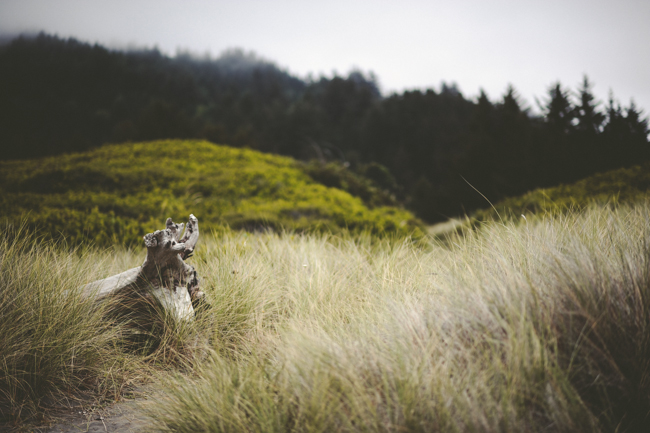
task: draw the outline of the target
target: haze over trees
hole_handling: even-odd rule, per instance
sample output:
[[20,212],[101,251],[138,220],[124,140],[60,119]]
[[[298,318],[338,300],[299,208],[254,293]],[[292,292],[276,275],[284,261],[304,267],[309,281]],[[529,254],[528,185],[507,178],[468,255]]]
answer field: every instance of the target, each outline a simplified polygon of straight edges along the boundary
[[298,159],[340,163],[370,178],[427,221],[436,221],[486,206],[485,196],[492,201],[542,187],[573,181],[597,172],[634,165],[650,159],[647,117],[633,102],[623,108],[612,95],[604,105],[595,99],[587,76],[576,90],[555,82],[538,102],[542,115],[537,115],[525,106],[512,85],[498,101],[491,101],[484,92],[475,100],[464,97],[454,85],[443,84],[440,90],[414,90],[382,97],[375,76],[358,71],[341,76],[304,80],[291,75],[274,64],[238,50],[228,51],[217,59],[197,58],[185,53],[170,59],[155,50],[121,52],[42,34],[35,38],[18,38],[0,49],[0,138],[2,159],[22,159],[86,150],[103,144],[171,138],[201,138],[222,144],[293,156]]

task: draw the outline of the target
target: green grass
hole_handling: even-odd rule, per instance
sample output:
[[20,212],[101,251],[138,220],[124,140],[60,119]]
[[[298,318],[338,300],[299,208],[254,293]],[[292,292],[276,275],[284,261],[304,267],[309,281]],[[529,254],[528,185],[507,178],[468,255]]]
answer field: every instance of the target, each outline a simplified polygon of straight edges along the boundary
[[[350,232],[368,231],[377,234],[421,234],[421,223],[409,212],[373,199],[379,192],[368,183],[358,183],[354,191],[376,206],[368,207],[362,199],[337,188],[331,188],[316,182],[307,173],[307,167],[292,159],[244,149],[236,149],[201,141],[170,140],[153,142],[103,146],[92,151],[35,160],[0,162],[0,218],[15,224],[26,223],[30,229],[37,228],[56,239],[62,233],[70,243],[78,244],[85,241],[107,246],[115,243],[138,244],[142,236],[170,215],[198,215],[205,230],[223,227],[253,230],[265,229],[305,231]],[[334,175],[345,177],[338,170]],[[361,177],[349,178],[361,182]]]
[[[138,264],[144,258],[144,249],[68,252],[64,245],[21,243],[6,235],[2,259],[2,305],[21,305],[2,309],[0,358],[4,364],[0,389],[15,412],[30,403],[38,413],[38,396],[66,394],[69,383],[79,388],[104,386],[112,360],[129,359],[156,370],[165,392],[145,407],[156,431],[283,431],[318,432],[341,431],[494,431],[643,431],[650,418],[650,202],[627,206],[589,207],[553,217],[542,216],[515,223],[486,222],[479,230],[452,237],[445,245],[402,238],[321,234],[221,232],[204,233],[191,263],[198,270],[208,303],[188,330],[157,317],[161,331],[152,352],[127,352],[122,344],[121,325],[99,327],[99,316],[72,312],[88,311],[80,301],[69,302],[69,289]],[[53,334],[57,339],[56,352],[42,351]],[[51,308],[32,308],[39,296],[49,300]],[[48,379],[35,382],[35,371],[48,371]],[[122,380],[135,380],[135,373],[124,371]],[[33,353],[42,361],[35,370]],[[70,326],[80,332],[63,332]]]
[[506,199],[496,203],[494,207],[476,212],[471,216],[474,221],[481,221],[504,218],[509,219],[516,219],[523,215],[529,215],[545,213],[554,214],[583,209],[591,204],[602,204],[635,203],[646,199],[650,185],[650,162],[638,166],[613,170],[588,177],[572,184],[560,185],[556,187],[536,189],[523,195]]

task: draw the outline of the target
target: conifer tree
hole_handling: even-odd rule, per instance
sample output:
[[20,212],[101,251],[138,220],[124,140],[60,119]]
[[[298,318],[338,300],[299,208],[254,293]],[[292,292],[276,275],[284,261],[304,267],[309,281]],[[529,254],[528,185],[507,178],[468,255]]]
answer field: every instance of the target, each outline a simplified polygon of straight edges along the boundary
[[574,109],[575,117],[577,121],[573,138],[575,150],[578,155],[575,168],[579,176],[583,177],[595,172],[600,171],[606,165],[605,154],[603,150],[603,141],[600,135],[606,116],[598,110],[599,103],[595,98],[591,91],[592,85],[589,81],[588,77],[585,75],[577,94],[578,104]]
[[648,145],[648,135],[650,132],[648,128],[648,118],[642,118],[642,110],[638,110],[633,100],[632,100],[629,107],[626,110],[626,114],[625,119],[629,129],[630,133],[640,142],[644,142]]
[[473,185],[480,185],[482,193],[493,196],[496,191],[492,177],[496,160],[496,148],[494,140],[496,111],[494,106],[488,98],[484,90],[482,88],[476,104],[473,108],[469,125],[469,133],[467,137],[467,152],[462,162],[462,166],[459,171],[466,180]]
[[625,119],[627,139],[630,153],[629,158],[628,165],[638,164],[650,158],[650,145],[648,142],[648,118],[642,118],[642,111],[638,110],[633,100],[632,100],[629,107],[625,111]]
[[610,89],[607,111],[607,121],[603,131],[603,155],[605,162],[603,169],[609,169],[627,165],[629,159],[626,155],[630,152],[627,144],[626,123],[622,108],[618,102],[615,103],[612,91]]
[[579,150],[569,138],[575,128],[573,122],[575,118],[575,111],[570,101],[568,91],[564,90],[558,81],[550,87],[548,93],[548,100],[541,107],[544,113],[544,118],[546,126],[546,144],[540,151],[540,157],[543,173],[543,183],[550,185],[560,182],[571,181],[578,179],[580,174],[576,169],[576,163],[579,159]]
[[498,185],[498,191],[505,196],[517,194],[520,189],[527,187],[532,175],[530,163],[532,155],[532,145],[530,139],[530,119],[527,112],[523,107],[520,96],[512,84],[509,84],[501,102],[498,106],[495,124],[495,143],[497,143],[497,152],[496,163],[494,168],[497,172],[495,177]]
[[554,131],[562,133],[569,133],[573,128],[573,121],[575,117],[575,112],[569,99],[569,95],[567,91],[561,88],[561,84],[558,82],[549,89],[549,99],[543,108],[546,121]]
[[501,106],[503,110],[509,113],[515,114],[521,111],[519,100],[519,96],[514,88],[513,84],[508,84]]
[[595,99],[591,91],[592,85],[589,81],[587,76],[585,75],[578,95],[579,103],[575,108],[575,115],[578,121],[577,128],[580,132],[596,133],[600,132],[604,121],[605,121],[605,115],[597,109],[599,104]]

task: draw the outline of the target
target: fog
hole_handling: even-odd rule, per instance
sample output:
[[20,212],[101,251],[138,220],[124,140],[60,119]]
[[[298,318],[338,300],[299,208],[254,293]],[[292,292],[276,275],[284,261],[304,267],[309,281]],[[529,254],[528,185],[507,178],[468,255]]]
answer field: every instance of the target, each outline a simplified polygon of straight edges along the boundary
[[534,98],[543,96],[551,84],[558,80],[568,87],[576,87],[586,73],[595,84],[594,92],[604,103],[610,88],[625,106],[633,98],[639,107],[650,110],[650,61],[647,44],[650,39],[650,2],[642,0],[613,1],[559,0],[540,2],[466,0],[454,2],[414,0],[398,2],[378,1],[345,1],[311,2],[284,0],[270,2],[251,0],[238,1],[197,1],[143,0],[136,2],[117,0],[109,2],[21,0],[0,2],[0,28],[4,34],[41,31],[91,42],[98,42],[115,48],[154,47],[171,56],[180,50],[216,57],[228,49],[239,48],[253,52],[300,76],[345,73],[355,68],[376,73],[383,94],[415,88],[439,87],[442,82],[455,82],[466,96],[476,95],[482,87],[491,99],[498,99],[511,82],[529,105],[535,109]]

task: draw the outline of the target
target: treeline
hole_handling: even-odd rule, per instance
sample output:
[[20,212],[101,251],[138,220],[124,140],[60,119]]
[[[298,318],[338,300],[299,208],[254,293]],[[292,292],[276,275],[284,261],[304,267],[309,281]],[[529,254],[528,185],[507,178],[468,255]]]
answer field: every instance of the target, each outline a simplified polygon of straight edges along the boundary
[[0,49],[0,140],[3,159],[29,158],[88,149],[109,142],[141,141],[163,138],[204,138],[217,143],[288,155],[305,160],[334,161],[364,174],[429,222],[487,206],[484,196],[493,201],[532,189],[572,181],[603,170],[632,165],[650,159],[648,140],[648,121],[633,103],[623,108],[612,97],[604,106],[595,101],[588,78],[574,92],[556,82],[540,103],[543,115],[537,117],[524,107],[512,86],[499,101],[492,102],[483,94],[475,101],[467,99],[452,85],[443,85],[439,91],[410,91],[382,98],[374,76],[354,71],[347,76],[302,80],[253,55],[233,50],[216,59],[179,55],[171,59],[154,50],[120,52],[41,34],[35,38],[18,38]]

